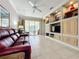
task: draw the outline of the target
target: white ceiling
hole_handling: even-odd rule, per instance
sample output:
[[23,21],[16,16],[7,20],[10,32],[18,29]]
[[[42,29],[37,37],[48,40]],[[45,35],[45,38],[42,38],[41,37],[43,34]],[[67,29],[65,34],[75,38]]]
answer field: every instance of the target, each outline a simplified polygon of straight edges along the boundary
[[36,1],[37,1],[37,4],[38,8],[42,10],[42,12],[38,12],[36,9],[35,13],[33,13],[33,9],[31,5],[28,3],[30,1],[28,0],[11,0],[10,1],[15,8],[18,14],[24,15],[25,16],[36,17],[41,18],[51,11],[50,8],[50,7],[54,7],[55,8],[62,4],[63,3],[67,2],[69,0],[30,0],[31,1],[34,3]]

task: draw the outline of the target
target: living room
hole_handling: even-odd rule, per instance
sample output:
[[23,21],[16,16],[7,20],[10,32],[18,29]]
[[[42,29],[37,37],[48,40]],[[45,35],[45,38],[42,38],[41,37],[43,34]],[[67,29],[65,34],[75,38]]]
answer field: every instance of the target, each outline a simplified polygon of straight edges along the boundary
[[79,12],[78,14],[79,8],[79,1],[77,0],[60,0],[62,1],[56,0],[37,0],[39,1],[35,0],[0,0],[0,59],[78,59],[79,57],[79,19]]

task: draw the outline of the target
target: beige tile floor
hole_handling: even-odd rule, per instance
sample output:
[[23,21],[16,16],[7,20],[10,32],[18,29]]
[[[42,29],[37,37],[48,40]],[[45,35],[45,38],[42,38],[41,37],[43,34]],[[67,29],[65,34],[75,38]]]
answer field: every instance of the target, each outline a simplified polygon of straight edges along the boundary
[[31,46],[32,46],[32,59],[79,59],[79,51],[77,51],[73,49],[63,45],[54,41],[43,36],[30,36],[29,38]]

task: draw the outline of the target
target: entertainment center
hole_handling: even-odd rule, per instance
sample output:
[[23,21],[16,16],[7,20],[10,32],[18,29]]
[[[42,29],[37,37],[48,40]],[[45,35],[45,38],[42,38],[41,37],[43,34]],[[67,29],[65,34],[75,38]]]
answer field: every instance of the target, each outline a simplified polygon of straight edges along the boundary
[[61,41],[70,45],[78,47],[79,45],[77,44],[79,44],[78,40],[79,42],[78,38],[79,40],[78,35],[79,35],[78,32],[78,9],[79,11],[78,6],[78,0],[69,0],[69,2],[68,2],[62,6],[58,8],[58,9],[54,11],[50,14],[47,16],[46,17],[44,20],[45,22],[46,30],[45,28],[45,33],[49,35],[46,36],[48,36]]

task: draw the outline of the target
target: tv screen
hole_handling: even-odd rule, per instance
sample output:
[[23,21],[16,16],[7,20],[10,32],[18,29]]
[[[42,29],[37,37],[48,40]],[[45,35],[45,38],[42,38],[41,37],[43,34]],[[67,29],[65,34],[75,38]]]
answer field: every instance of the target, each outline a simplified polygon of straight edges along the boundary
[[60,33],[60,26],[55,26],[55,31],[54,32]]

